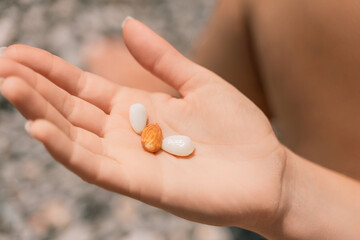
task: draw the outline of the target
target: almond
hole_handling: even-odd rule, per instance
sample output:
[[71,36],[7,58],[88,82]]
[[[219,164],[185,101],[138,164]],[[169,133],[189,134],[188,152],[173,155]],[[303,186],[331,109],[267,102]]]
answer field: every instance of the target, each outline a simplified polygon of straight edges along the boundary
[[161,129],[158,124],[148,124],[142,132],[141,137],[141,142],[143,147],[146,151],[155,153],[155,152],[159,151],[162,145],[162,142],[163,138]]

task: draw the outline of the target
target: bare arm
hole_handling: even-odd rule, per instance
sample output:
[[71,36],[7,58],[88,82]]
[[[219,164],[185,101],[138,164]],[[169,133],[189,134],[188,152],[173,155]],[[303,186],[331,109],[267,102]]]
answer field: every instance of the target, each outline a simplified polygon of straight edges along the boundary
[[268,235],[273,239],[324,239],[328,240],[347,239],[360,239],[360,183],[350,178],[320,166],[300,157],[287,149],[287,165],[283,183],[283,206],[284,210],[282,213],[281,222],[278,222],[277,235]]
[[248,25],[248,8],[245,0],[220,0],[215,7],[213,14],[207,26],[197,42],[193,51],[193,57],[194,61],[218,74],[224,79],[230,83],[247,96],[251,100],[269,117],[271,117],[270,111],[266,99],[257,69],[254,49],[252,45],[251,32]]

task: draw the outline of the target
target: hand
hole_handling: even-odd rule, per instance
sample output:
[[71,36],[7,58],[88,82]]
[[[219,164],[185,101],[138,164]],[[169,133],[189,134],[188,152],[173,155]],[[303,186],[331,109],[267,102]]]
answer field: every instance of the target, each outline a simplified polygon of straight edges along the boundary
[[[282,180],[285,167],[286,155],[283,147],[276,138],[269,122],[262,112],[248,99],[228,83],[213,73],[193,63],[184,57],[165,41],[137,20],[131,19],[125,22],[123,30],[124,41],[130,52],[141,65],[153,74],[179,91],[183,97],[179,99],[163,93],[153,93],[121,86],[93,74],[85,72],[42,50],[22,45],[13,45],[5,50],[5,57],[0,59],[0,76],[5,78],[1,87],[3,95],[28,119],[33,120],[28,127],[28,131],[33,137],[42,142],[53,157],[86,181],[115,192],[121,193],[168,211],[187,219],[209,224],[241,226],[256,231],[263,231],[265,227],[271,228],[282,213]],[[178,158],[162,151],[154,154],[144,151],[140,143],[140,137],[131,128],[128,118],[129,106],[134,103],[142,103],[147,107],[150,123],[159,123],[165,136],[176,134],[187,135],[193,140],[196,150],[192,155],[186,158]]]

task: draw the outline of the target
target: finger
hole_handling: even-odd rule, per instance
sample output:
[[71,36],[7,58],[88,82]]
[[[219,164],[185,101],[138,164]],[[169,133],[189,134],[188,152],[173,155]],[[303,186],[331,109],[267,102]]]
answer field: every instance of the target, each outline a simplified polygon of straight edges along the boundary
[[[41,75],[35,72],[31,69],[16,62],[10,59],[0,58],[0,76],[4,77],[13,76],[17,76],[23,79],[52,105],[66,118],[74,125],[93,132],[99,136],[104,136],[104,129],[106,125],[108,115],[104,111],[93,105],[77,97],[71,95],[67,92],[57,86]],[[89,121],[90,118],[93,121]]]
[[143,67],[179,91],[183,95],[211,81],[209,77],[210,72],[187,59],[166,41],[143,24],[135,19],[128,18],[124,20],[123,27],[123,34],[124,42],[132,55]]
[[[43,119],[39,119],[32,122],[27,123],[25,127],[29,134],[39,141],[43,143],[49,153],[59,162],[86,181],[90,183],[98,185],[108,190],[116,192],[145,202],[153,205],[158,202],[160,191],[158,181],[159,175],[157,171],[149,171],[149,169],[154,170],[153,164],[148,161],[150,169],[143,165],[141,161],[133,161],[129,164],[121,159],[116,159],[110,158],[104,155],[96,154],[82,147],[81,145],[67,137],[63,132],[50,122]],[[131,161],[136,159],[127,159]]]
[[69,138],[59,129],[55,125],[48,121],[43,119],[39,119],[27,125],[26,128],[30,135],[38,140],[43,143],[46,148],[52,156],[66,167],[88,182],[95,182],[97,178],[98,173],[101,168],[102,162],[106,160],[106,158],[96,154],[86,149],[76,142],[73,141]]
[[33,89],[23,80],[17,77],[8,77],[2,81],[1,88],[2,93],[21,113],[26,119],[40,119],[38,118],[46,119],[54,124],[72,139],[77,141],[86,148],[90,149],[94,152],[99,153],[103,153],[102,144],[102,140],[95,134],[80,128],[74,127],[50,104],[37,92]]
[[108,190],[131,196],[129,192],[129,179],[123,170],[123,166],[119,161],[106,157],[101,154],[96,154],[84,148],[77,142],[70,140],[63,132],[50,122],[43,119],[39,119],[33,122],[28,122],[25,127],[28,133],[43,144],[47,150],[53,157],[56,160],[87,182],[98,185]]
[[77,96],[91,103],[107,112],[111,111],[111,105],[112,99],[119,89],[117,85],[105,79],[90,73],[85,72],[62,59],[44,50],[24,45],[17,44],[8,47],[4,52],[4,56],[8,57],[32,69],[47,78],[58,86],[64,89],[72,95]]

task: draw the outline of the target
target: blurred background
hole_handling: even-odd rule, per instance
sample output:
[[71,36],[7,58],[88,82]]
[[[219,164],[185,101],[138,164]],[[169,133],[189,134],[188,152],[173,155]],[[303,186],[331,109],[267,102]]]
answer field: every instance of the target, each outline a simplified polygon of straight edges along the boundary
[[[93,239],[110,240],[114,239],[129,240],[160,240],[164,239],[175,240],[227,240],[234,239],[229,229],[193,223],[120,195],[111,193],[86,183],[53,160],[41,145],[30,138],[23,128],[25,120],[5,99],[0,96],[0,240],[30,239],[83,240]],[[86,67],[86,52],[92,51],[90,46],[106,36],[121,37],[121,22],[128,14],[142,21],[166,39],[184,54],[188,55],[191,47],[208,18],[216,0],[154,0],[150,1],[140,0],[0,0],[0,46],[7,46],[14,43],[21,43],[45,49],[82,68]]]

